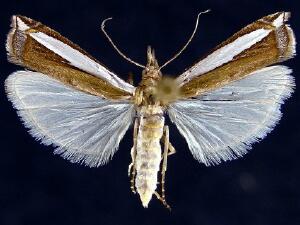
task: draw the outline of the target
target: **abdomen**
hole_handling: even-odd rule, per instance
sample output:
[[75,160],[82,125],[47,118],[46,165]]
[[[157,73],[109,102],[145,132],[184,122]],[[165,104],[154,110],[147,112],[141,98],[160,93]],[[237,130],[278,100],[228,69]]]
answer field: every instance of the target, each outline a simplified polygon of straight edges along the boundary
[[160,165],[161,157],[161,148],[160,141],[163,134],[164,121],[163,112],[160,106],[143,106],[140,108],[139,121],[139,126],[137,140],[136,167],[136,178],[135,183],[136,189],[140,196],[140,198],[144,207],[147,207],[150,200],[157,187],[157,177]]

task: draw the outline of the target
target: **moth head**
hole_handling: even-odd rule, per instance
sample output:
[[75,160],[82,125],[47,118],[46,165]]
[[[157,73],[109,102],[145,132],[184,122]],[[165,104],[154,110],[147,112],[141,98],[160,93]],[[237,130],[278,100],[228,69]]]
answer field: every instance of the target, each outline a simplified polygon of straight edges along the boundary
[[149,46],[148,45],[147,52],[147,63],[146,68],[160,69],[159,68],[158,63],[155,56],[155,52],[154,49],[153,49]]
[[160,69],[158,63],[156,59],[154,50],[149,46],[148,45],[147,54],[147,63],[145,69],[143,71],[143,77],[146,77],[157,78],[161,77],[161,74]]

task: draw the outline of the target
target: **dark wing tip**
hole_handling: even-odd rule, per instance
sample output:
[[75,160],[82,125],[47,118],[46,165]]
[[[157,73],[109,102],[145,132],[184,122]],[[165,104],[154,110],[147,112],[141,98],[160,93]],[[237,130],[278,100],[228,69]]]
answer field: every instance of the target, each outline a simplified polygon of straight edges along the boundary
[[22,57],[23,46],[25,42],[26,38],[25,31],[30,28],[30,26],[27,22],[25,18],[27,18],[19,15],[13,15],[11,18],[11,28],[7,36],[6,44],[6,48],[8,59],[11,62],[20,65],[22,65]]

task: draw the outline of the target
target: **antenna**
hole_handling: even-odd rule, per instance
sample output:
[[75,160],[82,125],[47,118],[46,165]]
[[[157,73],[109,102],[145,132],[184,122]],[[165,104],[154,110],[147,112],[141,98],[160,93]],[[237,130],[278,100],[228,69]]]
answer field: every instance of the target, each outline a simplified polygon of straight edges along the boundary
[[105,24],[107,21],[112,19],[112,17],[105,19],[101,24],[101,29],[105,36],[113,47],[124,59],[137,66],[142,68],[146,68],[145,66],[134,61],[128,57],[118,49],[118,48],[112,40],[108,34],[105,30]]
[[203,12],[198,13],[196,21],[195,27],[192,33],[192,34],[186,43],[182,48],[181,50],[177,52],[174,56],[162,65],[159,69],[161,69],[177,58],[181,53],[185,50],[192,40],[197,30],[199,19],[200,15],[206,13],[210,12],[210,9],[207,10]]

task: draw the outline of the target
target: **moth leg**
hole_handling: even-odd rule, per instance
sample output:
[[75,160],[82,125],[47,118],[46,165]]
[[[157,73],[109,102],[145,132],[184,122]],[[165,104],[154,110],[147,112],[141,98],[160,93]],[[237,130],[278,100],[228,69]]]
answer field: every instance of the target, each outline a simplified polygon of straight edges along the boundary
[[134,125],[133,140],[133,147],[131,149],[131,155],[132,161],[129,166],[128,169],[128,176],[131,177],[130,180],[131,185],[131,189],[133,193],[136,193],[135,188],[135,180],[136,170],[135,166],[136,150],[137,142],[138,124],[138,120],[136,117]]
[[[168,148],[169,152],[168,150],[168,156],[172,155],[176,153],[176,151],[174,147],[170,142],[170,140],[168,144]],[[166,132],[164,132],[162,139],[162,143],[164,143],[165,135],[166,137]],[[169,134],[169,130],[168,126],[164,126],[167,127],[168,131],[168,136]],[[168,139],[169,141],[169,136]]]
[[176,151],[173,145],[169,142],[168,150],[169,148],[168,156],[172,155],[176,153]]
[[133,147],[131,149],[131,155],[132,161],[129,166],[128,170],[128,174],[130,178],[130,186],[131,190],[134,194],[136,193],[135,188],[135,172],[136,174],[135,167],[135,160],[134,158],[136,153],[136,149],[137,148]]
[[174,147],[170,144],[169,139],[169,128],[168,126],[164,126],[164,135],[163,137],[164,149],[162,162],[161,175],[161,198],[162,200],[164,205],[167,204],[165,198],[165,175],[167,168],[167,161],[168,155],[174,154],[175,152],[175,151]]
[[171,211],[171,207],[167,204],[166,200],[161,197],[158,192],[155,191],[154,193],[158,200],[161,201],[164,206]]

